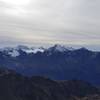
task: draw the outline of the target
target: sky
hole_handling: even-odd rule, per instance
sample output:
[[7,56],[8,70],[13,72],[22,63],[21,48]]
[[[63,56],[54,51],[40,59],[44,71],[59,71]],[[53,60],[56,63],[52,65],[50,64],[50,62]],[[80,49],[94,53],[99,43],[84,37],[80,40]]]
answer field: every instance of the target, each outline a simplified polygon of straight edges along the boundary
[[21,44],[32,45],[48,45],[46,46],[53,44],[61,44],[71,46],[71,45],[78,46],[86,46],[93,49],[99,49],[100,51],[100,0],[0,0],[0,46],[17,45]]

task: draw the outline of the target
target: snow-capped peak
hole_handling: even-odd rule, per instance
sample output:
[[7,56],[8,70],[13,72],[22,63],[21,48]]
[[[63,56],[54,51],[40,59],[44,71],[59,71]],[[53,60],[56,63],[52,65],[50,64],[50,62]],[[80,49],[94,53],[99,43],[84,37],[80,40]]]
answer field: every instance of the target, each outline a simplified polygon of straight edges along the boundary
[[9,47],[1,48],[0,51],[5,53],[5,54],[9,55],[13,57],[16,57],[20,55],[20,50],[28,54],[33,53],[34,54],[38,52],[42,52],[42,54],[45,50],[45,49],[41,47],[39,48],[33,48],[21,45],[20,45],[16,47]]
[[41,48],[35,48],[34,50],[33,48],[33,53],[42,52],[46,51],[45,50]]
[[71,47],[67,47],[57,44],[53,46],[47,49],[46,49],[42,47],[38,48],[37,46],[37,48],[33,47],[29,47],[22,45],[20,45],[16,47],[8,47],[0,49],[0,51],[4,52],[4,53],[13,57],[16,57],[20,55],[20,50],[28,54],[32,53],[35,54],[38,52],[41,52],[42,53],[46,51],[46,50],[52,52],[50,53],[55,52],[63,52],[75,50]]
[[33,48],[21,45],[19,45],[18,47],[17,45],[17,50],[21,50],[29,54],[30,53],[34,53],[34,54],[38,52],[44,52],[44,48],[39,48],[31,47]]
[[29,54],[30,53],[34,53],[34,54],[38,52],[44,52],[44,49],[42,48],[30,48],[26,49],[23,49],[21,50]]
[[66,49],[64,46],[57,44],[54,46],[55,50],[62,52],[67,50]]
[[54,46],[49,48],[48,50],[51,51],[56,51],[63,52],[71,50],[73,50],[73,48],[69,47],[62,46],[62,45],[57,44],[55,45]]
[[12,57],[16,57],[20,55],[20,54],[17,50],[13,49],[13,50],[8,52],[8,54],[12,56]]
[[0,48],[0,51],[5,53],[6,54],[13,56],[11,57],[16,57],[20,55],[18,51],[14,48],[10,47],[6,47],[4,48]]

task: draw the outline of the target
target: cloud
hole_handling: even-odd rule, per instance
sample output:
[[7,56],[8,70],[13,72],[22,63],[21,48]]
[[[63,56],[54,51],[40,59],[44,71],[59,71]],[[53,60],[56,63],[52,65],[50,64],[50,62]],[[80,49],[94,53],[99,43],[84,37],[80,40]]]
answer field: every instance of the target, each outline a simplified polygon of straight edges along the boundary
[[[8,0],[12,2],[11,5],[5,0],[0,0],[0,37],[9,37],[14,41],[18,43],[19,43],[19,40],[26,43],[32,44],[36,43],[38,44],[42,42],[43,43],[53,43],[72,44],[83,44],[88,44],[92,45],[92,44],[96,45],[100,43],[100,15],[99,11],[100,7],[100,1],[98,0],[52,0],[30,0],[30,2],[23,5],[23,1],[20,6],[17,0],[17,4],[13,4],[12,0]],[[28,2],[28,0],[25,0],[25,2]],[[7,40],[7,38],[4,39]]]

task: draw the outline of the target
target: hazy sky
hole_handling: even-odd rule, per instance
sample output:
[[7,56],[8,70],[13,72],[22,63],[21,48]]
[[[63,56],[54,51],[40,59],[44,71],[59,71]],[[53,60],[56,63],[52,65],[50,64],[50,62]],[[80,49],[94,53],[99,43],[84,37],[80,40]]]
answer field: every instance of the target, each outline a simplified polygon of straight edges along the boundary
[[59,44],[76,45],[89,45],[92,47],[100,48],[100,0],[0,0],[0,45],[13,45],[20,44],[39,45],[45,45],[59,43]]

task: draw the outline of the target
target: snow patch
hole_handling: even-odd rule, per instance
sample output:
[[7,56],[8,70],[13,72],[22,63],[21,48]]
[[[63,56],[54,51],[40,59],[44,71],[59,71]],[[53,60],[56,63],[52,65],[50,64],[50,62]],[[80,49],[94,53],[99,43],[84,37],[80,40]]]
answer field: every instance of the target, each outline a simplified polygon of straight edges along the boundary
[[13,57],[16,57],[20,55],[18,51],[16,50],[11,50],[13,51],[10,51],[7,53]]
[[62,52],[66,51],[66,48],[63,46],[59,45],[55,45],[55,50]]

